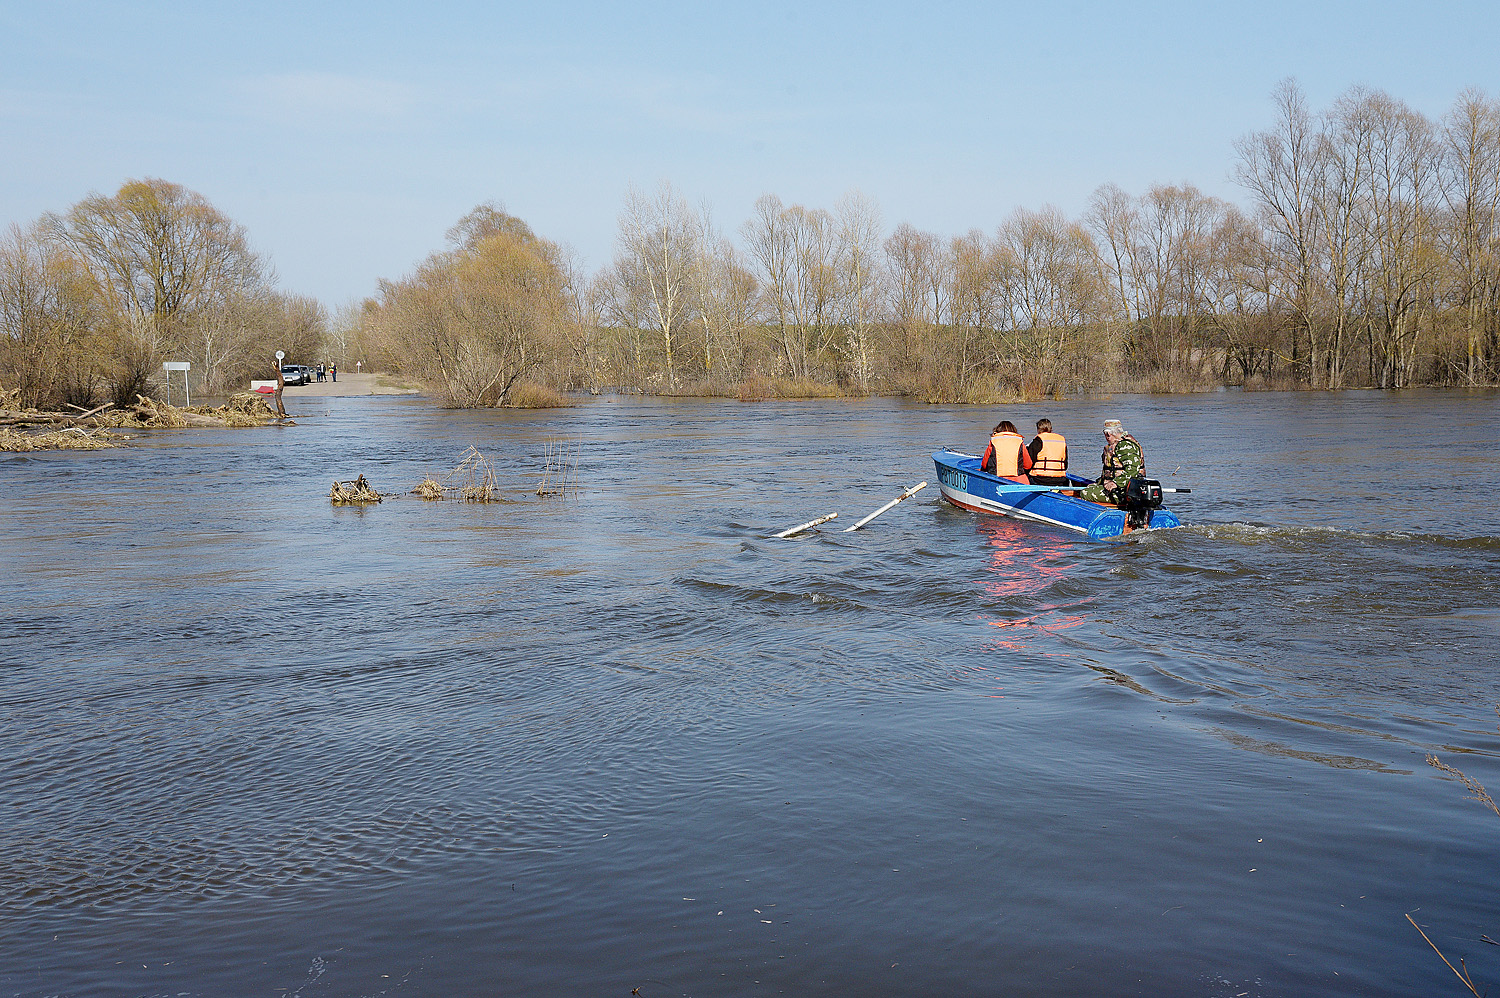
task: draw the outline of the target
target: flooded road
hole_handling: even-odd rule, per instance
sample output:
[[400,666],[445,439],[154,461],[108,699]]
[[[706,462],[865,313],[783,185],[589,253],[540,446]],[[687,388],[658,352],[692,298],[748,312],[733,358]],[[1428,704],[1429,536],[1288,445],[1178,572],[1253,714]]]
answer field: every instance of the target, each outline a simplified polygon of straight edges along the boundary
[[[1124,397],[991,408],[918,406],[891,400],[754,403],[607,397],[549,412],[444,412],[415,397],[295,398],[296,427],[145,432],[129,450],[0,455],[0,994],[15,995],[983,995],[1436,995],[1462,987],[1403,916],[1407,912],[1483,986],[1499,983],[1500,892],[1500,818],[1424,760],[1430,752],[1500,793],[1500,393],[1431,392]],[[976,452],[1001,417],[1026,427],[1047,415],[1070,440],[1074,470],[1096,475],[1100,420],[1118,417],[1143,444],[1152,476],[1195,491],[1169,504],[1187,526],[1105,544],[940,504],[935,484],[854,534],[838,529],[934,473],[929,452],[943,445]],[[471,444],[493,458],[510,503],[330,506],[329,482],[361,474],[389,493],[452,467]],[[577,453],[578,494],[544,500],[532,494],[549,445]],[[789,541],[769,534],[835,510],[840,520]]]

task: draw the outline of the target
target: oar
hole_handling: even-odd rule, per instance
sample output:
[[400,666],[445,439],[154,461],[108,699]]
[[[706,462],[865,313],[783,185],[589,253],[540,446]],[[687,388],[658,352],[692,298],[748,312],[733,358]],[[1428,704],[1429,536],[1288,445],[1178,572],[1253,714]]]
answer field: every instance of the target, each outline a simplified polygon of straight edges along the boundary
[[1017,485],[996,485],[997,491],[1006,492],[1065,492],[1078,491],[1088,486],[1082,485],[1058,486],[1038,486],[1015,484]]
[[[1016,485],[997,485],[997,491],[1024,492],[1070,492],[1083,490],[1092,482],[1087,484],[1052,487],[1048,486]],[[1165,494],[1190,494],[1193,490],[1189,488],[1168,488],[1162,487],[1161,492]]]
[[775,534],[774,537],[779,538],[785,538],[804,531],[836,518],[838,513],[834,512],[788,529]]
[[906,490],[899,496],[848,528],[844,532],[856,531],[869,522],[907,498],[915,494],[927,486],[928,482],[924,481]]

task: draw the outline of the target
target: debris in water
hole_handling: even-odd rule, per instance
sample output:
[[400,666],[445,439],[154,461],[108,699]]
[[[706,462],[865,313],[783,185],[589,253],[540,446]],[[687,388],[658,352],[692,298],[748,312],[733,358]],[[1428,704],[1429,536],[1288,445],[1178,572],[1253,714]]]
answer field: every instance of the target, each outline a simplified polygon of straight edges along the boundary
[[438,501],[449,498],[472,502],[503,502],[507,500],[497,494],[493,463],[472,445],[461,456],[459,464],[440,481],[429,475],[412,490],[412,494],[429,501]]
[[381,502],[383,497],[375,490],[361,473],[353,482],[334,481],[330,495],[331,502],[336,505],[355,505]]
[[548,441],[545,446],[545,467],[536,494],[540,497],[556,497],[567,498],[571,495],[576,497],[577,485],[577,467],[581,443],[559,442]]

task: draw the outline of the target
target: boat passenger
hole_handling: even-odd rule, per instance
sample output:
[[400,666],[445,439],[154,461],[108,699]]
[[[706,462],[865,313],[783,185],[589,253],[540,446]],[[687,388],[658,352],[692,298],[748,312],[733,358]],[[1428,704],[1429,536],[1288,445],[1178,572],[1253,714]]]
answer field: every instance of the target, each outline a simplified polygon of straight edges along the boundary
[[1024,476],[1031,466],[1031,456],[1026,450],[1024,438],[1010,421],[1004,420],[995,427],[981,463],[981,470],[1025,484],[1026,480]]
[[1031,460],[1031,467],[1028,477],[1031,484],[1047,486],[1065,486],[1070,483],[1066,475],[1067,463],[1067,449],[1065,437],[1053,432],[1051,420],[1044,418],[1036,422],[1037,435],[1026,448]]
[[1145,468],[1144,454],[1140,445],[1125,429],[1119,420],[1111,419],[1104,422],[1103,427],[1106,445],[1102,454],[1102,469],[1098,480],[1083,490],[1080,497],[1091,501],[1118,505],[1124,494],[1125,483],[1133,477],[1144,474]]

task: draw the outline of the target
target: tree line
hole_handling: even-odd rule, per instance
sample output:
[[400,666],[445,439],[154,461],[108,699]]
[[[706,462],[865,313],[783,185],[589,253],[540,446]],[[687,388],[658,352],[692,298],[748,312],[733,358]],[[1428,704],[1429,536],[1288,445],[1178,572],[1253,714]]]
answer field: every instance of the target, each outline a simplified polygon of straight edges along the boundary
[[270,263],[249,248],[246,232],[198,193],[161,179],[127,180],[114,195],[90,194],[63,213],[48,213],[27,226],[12,224],[0,239],[0,390],[19,390],[21,404],[40,408],[89,407],[106,400],[128,405],[139,394],[154,398],[162,389],[162,360],[189,361],[199,390],[217,391],[244,387],[250,378],[272,374],[276,348],[312,362],[329,332],[323,307],[315,299],[278,292]]
[[[482,401],[503,398],[503,385],[529,376],[563,389],[619,387],[665,393],[724,394],[897,393],[943,402],[1099,390],[1182,391],[1221,385],[1321,388],[1494,385],[1500,376],[1500,103],[1469,90],[1436,122],[1385,93],[1356,86],[1318,115],[1289,80],[1274,92],[1275,122],[1238,140],[1232,174],[1248,195],[1244,208],[1206,194],[1191,183],[1156,185],[1137,195],[1105,183],[1076,219],[1050,207],[1016,210],[995,229],[945,237],[903,223],[886,233],[876,204],[854,193],[827,211],[763,196],[732,237],[719,230],[708,207],[694,207],[667,183],[650,193],[632,189],[621,212],[614,259],[587,279],[562,251],[492,204],[475,210],[504,218],[537,249],[525,262],[547,276],[528,285],[530,324],[507,324],[506,374]],[[394,343],[417,375],[459,368],[443,359],[438,333],[495,353],[474,334],[474,309],[500,292],[495,269],[483,291],[468,272],[488,250],[465,239],[365,305],[362,332],[372,344]],[[412,318],[414,303],[435,293],[453,315]],[[468,397],[456,381],[450,398]]]
[[1,383],[19,384],[21,370],[76,396],[129,385],[168,348],[226,383],[257,367],[256,350],[290,341],[414,378],[455,407],[515,403],[554,391],[620,389],[682,394],[795,395],[890,393],[944,402],[1108,390],[1183,391],[1225,384],[1269,388],[1500,384],[1500,102],[1468,90],[1436,121],[1383,92],[1355,87],[1317,114],[1289,80],[1274,92],[1274,121],[1238,140],[1231,174],[1247,195],[1243,207],[1206,194],[1190,183],[1156,185],[1137,195],[1105,183],[1077,218],[1051,207],[1017,209],[994,229],[945,237],[902,222],[887,232],[874,201],[854,193],[827,210],[763,196],[733,233],[721,230],[708,206],[693,206],[669,184],[630,192],[620,214],[614,259],[589,275],[570,253],[494,203],[479,205],[448,232],[448,246],[327,323],[317,303],[275,293],[268,267],[245,248],[244,234],[197,195],[161,181],[130,182],[113,198],[91,196],[63,215],[49,215],[0,246]]

